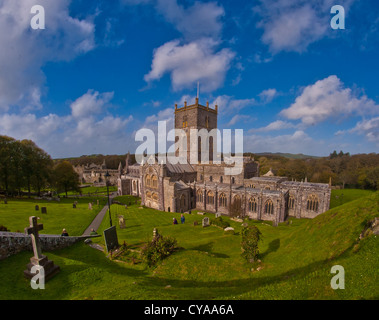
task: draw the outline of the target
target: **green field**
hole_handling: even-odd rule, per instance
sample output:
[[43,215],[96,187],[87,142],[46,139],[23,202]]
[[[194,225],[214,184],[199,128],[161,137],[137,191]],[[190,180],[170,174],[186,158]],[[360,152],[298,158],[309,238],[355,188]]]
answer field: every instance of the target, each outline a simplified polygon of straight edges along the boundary
[[333,208],[351,201],[367,196],[373,193],[374,191],[369,190],[357,189],[334,189],[336,190],[332,190],[331,195],[330,204],[330,208]]
[[[107,195],[107,187],[102,187],[86,186],[88,187],[84,187],[80,188],[80,192],[72,191],[68,191],[67,194],[68,196],[77,195],[80,193],[85,196],[85,195],[96,196],[96,195],[100,196]],[[109,186],[108,189],[109,189],[109,193],[117,191],[117,187],[115,186]],[[67,195],[65,194],[67,193],[63,192],[59,194],[61,197]]]
[[[257,226],[263,234],[263,240],[260,244],[261,270],[252,272],[251,265],[240,258],[241,224],[229,221],[236,231],[236,235],[225,235],[222,229],[213,226],[205,228],[192,225],[195,220],[200,221],[204,217],[196,214],[186,215],[186,224],[172,225],[172,217],[179,218],[180,214],[168,213],[145,208],[140,209],[138,203],[127,207],[112,204],[112,220],[117,224],[117,215],[125,215],[126,229],[117,229],[120,243],[126,242],[130,249],[127,256],[120,258],[123,262],[112,261],[106,258],[104,253],[91,248],[82,243],[67,249],[46,253],[63,270],[47,284],[45,290],[33,290],[22,274],[32,253],[24,252],[0,262],[0,274],[2,285],[0,289],[0,299],[379,299],[378,279],[379,255],[378,236],[372,235],[359,241],[359,236],[369,219],[379,216],[379,191],[365,197],[334,208],[312,220],[293,219],[276,227],[261,221],[248,221]],[[176,237],[180,249],[151,270],[142,263],[132,264],[131,257],[137,257],[137,252],[143,243],[150,241],[154,226],[164,235]],[[343,265],[346,275],[344,290],[333,290],[330,285],[332,276],[330,272],[332,265]],[[98,233],[109,227],[109,217],[106,215]],[[118,197],[118,201],[129,203],[130,197]],[[103,243],[103,238],[95,238],[99,243]]]
[[[95,198],[73,198],[67,199],[61,198],[60,202],[54,201],[27,199],[8,199],[8,204],[0,203],[0,225],[4,226],[9,230],[13,232],[24,232],[24,228],[29,226],[29,217],[34,215],[40,217],[39,223],[42,223],[44,227],[42,234],[61,234],[63,227],[67,230],[70,236],[77,236],[82,234],[107,201],[105,198]],[[88,209],[88,203],[94,201],[93,211]],[[47,214],[41,214],[41,207],[47,207]],[[74,201],[78,201],[77,208],[73,208]],[[39,211],[35,211],[35,205],[39,205]],[[99,206],[97,206],[97,199],[99,199]]]

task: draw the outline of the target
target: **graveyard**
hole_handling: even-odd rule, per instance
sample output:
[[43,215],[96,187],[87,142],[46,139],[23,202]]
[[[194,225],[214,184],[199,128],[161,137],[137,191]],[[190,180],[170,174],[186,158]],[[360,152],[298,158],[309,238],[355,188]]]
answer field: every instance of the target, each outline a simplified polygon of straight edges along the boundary
[[[68,248],[42,253],[60,267],[60,272],[47,282],[44,290],[33,290],[23,273],[33,253],[25,251],[0,261],[0,299],[112,299],[226,299],[371,299],[379,297],[377,269],[379,262],[377,236],[366,232],[366,236],[360,237],[368,222],[378,216],[379,192],[368,192],[366,196],[340,205],[336,202],[335,207],[314,219],[291,219],[274,227],[270,222],[247,220],[243,222],[258,227],[262,234],[262,240],[259,244],[259,262],[252,264],[241,258],[241,237],[242,223],[223,216],[235,232],[225,232],[221,227],[212,225],[215,214],[194,212],[184,214],[185,222],[181,224],[180,213],[164,212],[140,206],[140,199],[130,196],[115,197],[111,208],[112,221],[116,228],[119,243],[124,250],[122,255],[98,250],[82,242]],[[88,207],[89,198],[79,199],[75,210],[72,206],[73,199],[63,199],[58,203],[38,201],[39,206],[47,206],[47,215],[35,211],[36,200],[9,201],[6,205],[2,203],[0,207],[0,225],[5,223],[11,231],[22,230],[29,225],[29,216],[38,214],[44,227],[40,233],[59,234],[64,226],[71,235],[80,235],[106,202],[105,197],[98,206],[94,203],[92,211]],[[148,267],[139,257],[140,248],[152,239],[154,227],[160,235],[174,237],[179,245],[176,251],[153,267]],[[333,290],[330,286],[331,266],[342,264],[346,271],[346,290]],[[101,235],[110,225],[109,215],[105,214],[97,233]],[[104,247],[104,237],[92,238],[92,244]],[[205,218],[209,218],[210,226],[202,226]],[[177,219],[179,223],[173,226],[173,218]],[[122,215],[124,224],[119,223]]]

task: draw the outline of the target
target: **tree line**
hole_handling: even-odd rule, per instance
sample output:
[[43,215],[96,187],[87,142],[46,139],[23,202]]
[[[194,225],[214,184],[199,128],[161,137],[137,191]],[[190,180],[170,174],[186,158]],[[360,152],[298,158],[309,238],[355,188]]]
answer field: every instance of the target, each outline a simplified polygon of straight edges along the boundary
[[278,176],[284,176],[299,181],[307,179],[308,182],[325,183],[329,183],[330,178],[333,185],[343,187],[379,190],[379,154],[374,153],[350,155],[349,153],[339,152],[334,151],[327,157],[300,159],[291,159],[280,156],[255,156],[251,154],[260,164],[260,176],[266,173],[271,169]]
[[46,190],[60,192],[62,191],[77,190],[79,185],[79,178],[77,174],[70,163],[66,161],[62,161],[54,163],[50,155],[40,148],[32,140],[19,140],[6,136],[0,136],[0,192],[6,195],[21,195],[26,194],[30,195],[35,194],[39,195]]

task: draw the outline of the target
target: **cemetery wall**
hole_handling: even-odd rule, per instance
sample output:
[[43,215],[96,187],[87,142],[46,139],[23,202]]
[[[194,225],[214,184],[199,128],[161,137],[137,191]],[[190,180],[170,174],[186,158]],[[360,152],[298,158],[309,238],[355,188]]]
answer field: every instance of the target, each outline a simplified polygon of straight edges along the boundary
[[[22,233],[4,232],[0,232],[0,261],[10,256],[18,253],[22,251],[28,251],[32,252],[34,250],[32,248],[31,237],[26,235]],[[42,249],[42,251],[52,251],[58,249],[62,249],[70,246],[80,241],[85,240],[89,236],[69,237],[63,237],[55,235],[40,235],[39,237]]]

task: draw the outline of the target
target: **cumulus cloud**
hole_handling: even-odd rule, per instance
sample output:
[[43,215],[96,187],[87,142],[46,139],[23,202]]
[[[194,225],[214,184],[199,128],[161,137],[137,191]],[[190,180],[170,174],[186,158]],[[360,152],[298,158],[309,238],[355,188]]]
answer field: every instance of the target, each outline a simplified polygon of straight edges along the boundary
[[134,5],[149,4],[153,5],[158,13],[164,17],[166,21],[170,23],[188,40],[192,40],[204,37],[218,38],[222,30],[222,18],[225,14],[224,8],[216,2],[202,2],[196,1],[193,5],[185,7],[185,6],[178,4],[178,0],[122,0],[122,3],[129,5]]
[[85,116],[87,117],[92,115],[101,113],[106,105],[108,103],[112,100],[114,93],[112,92],[100,93],[97,91],[92,90],[88,90],[88,92],[74,101],[70,106],[72,111],[72,115],[76,118],[80,118]]
[[224,9],[215,2],[210,2],[204,3],[196,1],[192,6],[185,8],[177,3],[177,0],[157,0],[157,10],[165,17],[167,21],[171,23],[188,39],[196,39],[200,37],[218,37],[222,29],[221,17],[225,14]]
[[226,124],[227,128],[228,126],[232,126],[238,123],[245,122],[249,120],[251,121],[254,120],[251,116],[247,115],[242,115],[236,114],[238,115],[233,116],[230,121]]
[[285,121],[279,120],[272,122],[271,123],[264,127],[258,128],[254,128],[249,130],[249,133],[258,132],[266,132],[282,130],[292,128],[296,128],[297,126],[291,123]]
[[235,99],[234,97],[226,95],[222,95],[217,97],[214,99],[213,105],[218,105],[220,114],[223,115],[228,115],[236,113],[247,107],[257,105],[257,101],[253,98],[241,99]]
[[173,90],[177,90],[193,87],[200,80],[202,91],[208,92],[218,89],[224,83],[226,72],[229,70],[231,62],[236,54],[229,49],[225,48],[219,51],[216,50],[218,42],[209,38],[203,38],[203,39],[184,44],[179,40],[174,40],[166,43],[154,51],[154,55],[150,72],[144,76],[145,81],[149,83],[155,80],[161,79],[165,74],[169,73],[171,77]]
[[45,8],[45,22],[46,28],[42,30],[33,30],[30,26],[30,21],[33,16],[30,12],[36,1],[28,0],[2,0],[0,4],[0,48],[0,109],[7,111],[11,105],[21,106],[24,110],[41,109],[40,97],[43,93],[45,77],[41,69],[44,64],[49,61],[59,61],[72,59],[93,49],[95,45],[94,36],[95,27],[90,19],[77,19],[69,16],[69,0],[58,0],[54,1],[42,0],[37,3]]
[[265,136],[253,134],[244,136],[244,151],[249,152],[268,152],[266,151],[275,152],[304,153],[312,155],[317,155],[314,150],[320,150],[323,145],[323,141],[316,141],[303,131],[302,130],[298,130],[291,134],[275,136]]
[[[274,54],[283,51],[291,51],[300,52],[305,51],[310,44],[319,40],[326,36],[330,26],[330,21],[331,17],[330,12],[331,7],[336,4],[329,0],[260,0],[260,4],[254,7],[253,11],[259,15],[261,19],[257,26],[263,29],[262,41],[269,46],[270,51]],[[346,11],[347,11],[354,0],[347,0],[342,3]]]
[[89,91],[71,103],[71,114],[65,116],[61,116],[54,114],[38,117],[33,113],[21,114],[5,113],[0,116],[0,133],[19,139],[31,139],[44,149],[54,157],[80,156],[84,154],[103,153],[114,153],[114,149],[122,152],[132,145],[129,140],[130,134],[129,125],[133,120],[133,116],[122,117],[112,116],[107,113],[107,105],[113,97],[113,93],[102,93],[92,90],[87,90]]
[[278,94],[277,90],[273,88],[262,91],[259,95],[260,98],[263,103],[268,103],[272,101]]
[[338,76],[332,75],[309,86],[305,87],[301,95],[297,97],[295,101],[289,108],[282,110],[280,114],[285,117],[292,120],[296,120],[300,119],[304,124],[309,125],[316,124],[332,117],[336,118],[345,117],[353,115],[370,115],[379,113],[379,107],[375,102],[364,95],[359,97],[349,88],[345,88]]
[[348,131],[350,132],[356,133],[364,135],[370,141],[375,142],[379,145],[379,117],[375,117],[367,120],[363,120],[357,123],[357,125],[352,129]]

